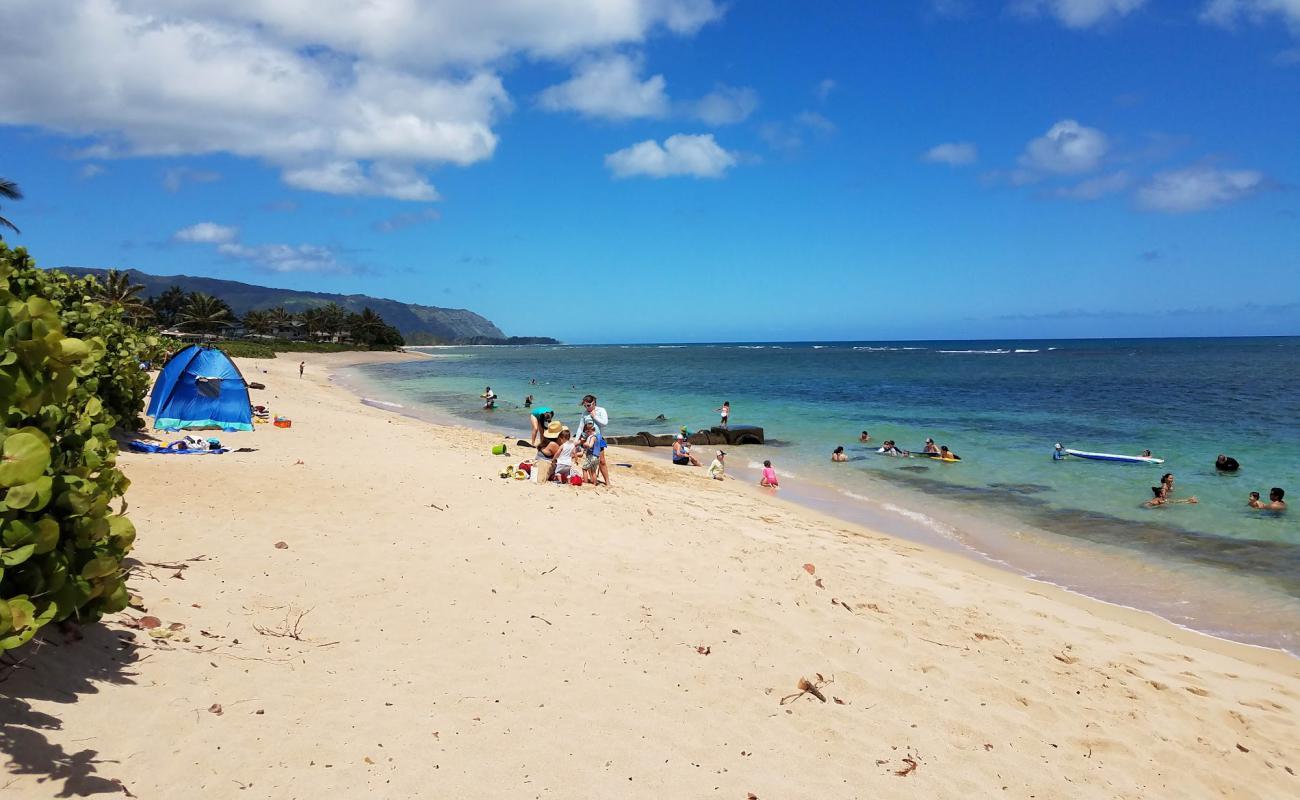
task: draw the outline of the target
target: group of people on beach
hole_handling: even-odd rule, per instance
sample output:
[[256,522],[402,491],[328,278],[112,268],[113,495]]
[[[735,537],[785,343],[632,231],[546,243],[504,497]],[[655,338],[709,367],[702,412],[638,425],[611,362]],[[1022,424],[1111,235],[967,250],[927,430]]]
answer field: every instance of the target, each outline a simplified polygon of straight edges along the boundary
[[576,485],[601,483],[610,486],[607,452],[608,446],[603,433],[609,422],[608,411],[598,404],[595,396],[587,393],[580,402],[581,410],[576,427],[577,433],[555,418],[555,412],[551,407],[533,405],[531,394],[526,400],[531,422],[530,443],[537,450],[531,466],[531,478],[537,483],[554,482]]

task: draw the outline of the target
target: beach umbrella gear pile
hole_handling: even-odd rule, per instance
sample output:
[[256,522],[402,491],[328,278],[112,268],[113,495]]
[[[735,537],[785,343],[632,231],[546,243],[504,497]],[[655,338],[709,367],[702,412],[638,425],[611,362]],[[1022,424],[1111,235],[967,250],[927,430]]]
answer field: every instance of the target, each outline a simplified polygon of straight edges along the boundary
[[238,368],[224,352],[216,348],[191,345],[174,354],[162,369],[154,386],[147,413],[154,418],[154,429],[170,431],[189,429],[219,428],[225,431],[249,431],[253,429],[251,408],[247,386]]

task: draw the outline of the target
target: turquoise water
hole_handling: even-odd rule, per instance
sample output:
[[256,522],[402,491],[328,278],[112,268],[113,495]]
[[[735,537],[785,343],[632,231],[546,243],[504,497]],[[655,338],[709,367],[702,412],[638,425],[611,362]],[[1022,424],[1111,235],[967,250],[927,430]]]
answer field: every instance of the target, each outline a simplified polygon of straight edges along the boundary
[[[1248,509],[1246,493],[1282,486],[1300,503],[1300,338],[924,342],[432,348],[428,360],[364,367],[353,374],[372,396],[410,408],[434,408],[492,430],[527,431],[524,395],[557,409],[561,421],[576,421],[580,396],[591,391],[611,413],[610,433],[663,432],[716,425],[716,408],[729,399],[734,423],[764,426],[768,445],[732,449],[730,463],[742,472],[769,457],[785,479],[782,492],[845,515],[967,547],[1028,573],[1114,601],[1156,611],[1185,625],[1257,643],[1296,649],[1300,628],[1300,508],[1282,515]],[[1136,454],[1147,448],[1167,462],[1161,466],[1050,460],[1052,444],[1084,450]],[[877,442],[894,438],[902,448],[920,450],[927,435],[963,456],[957,465],[875,455]],[[1201,503],[1152,509],[1141,506],[1166,470],[1176,474],[1178,496],[1196,495]],[[1240,473],[1221,475],[1213,467],[1218,452],[1240,460]],[[483,411],[477,396],[489,384],[501,398],[496,411]],[[842,443],[851,462],[833,465],[828,453]],[[871,431],[871,446],[856,441],[862,429]]]

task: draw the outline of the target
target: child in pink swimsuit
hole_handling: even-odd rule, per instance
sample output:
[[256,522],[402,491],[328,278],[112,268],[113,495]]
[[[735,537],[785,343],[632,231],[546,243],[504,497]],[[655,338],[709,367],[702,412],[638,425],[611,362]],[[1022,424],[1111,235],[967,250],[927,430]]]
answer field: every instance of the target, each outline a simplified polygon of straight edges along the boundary
[[759,486],[775,488],[779,486],[777,476],[773,468],[770,460],[765,460]]

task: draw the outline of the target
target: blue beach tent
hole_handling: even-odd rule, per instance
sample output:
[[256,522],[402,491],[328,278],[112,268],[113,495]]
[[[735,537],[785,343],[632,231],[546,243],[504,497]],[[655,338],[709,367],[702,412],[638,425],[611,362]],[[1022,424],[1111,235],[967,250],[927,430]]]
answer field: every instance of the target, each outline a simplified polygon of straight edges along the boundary
[[219,428],[225,431],[253,431],[251,408],[247,386],[238,368],[225,353],[216,348],[191,345],[174,354],[163,367],[153,389],[147,413],[154,418],[154,429],[173,431],[185,429]]

